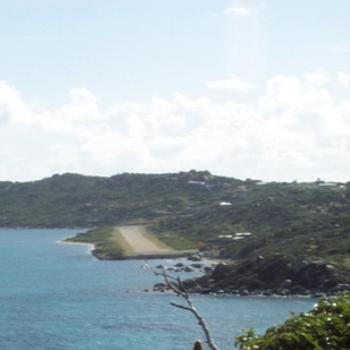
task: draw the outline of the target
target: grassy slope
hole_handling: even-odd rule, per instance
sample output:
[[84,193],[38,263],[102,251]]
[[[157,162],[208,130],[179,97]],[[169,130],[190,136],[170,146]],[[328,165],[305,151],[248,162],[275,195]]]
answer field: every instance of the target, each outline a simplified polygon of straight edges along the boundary
[[95,245],[94,253],[100,257],[108,257],[116,259],[122,258],[124,256],[132,253],[132,250],[127,244],[116,228],[108,226],[104,226],[84,233],[81,233],[65,241],[72,242],[91,243]]

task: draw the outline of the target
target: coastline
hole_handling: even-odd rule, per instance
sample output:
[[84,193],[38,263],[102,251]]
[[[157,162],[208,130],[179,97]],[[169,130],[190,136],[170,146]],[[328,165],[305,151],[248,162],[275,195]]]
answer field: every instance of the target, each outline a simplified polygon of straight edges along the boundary
[[55,242],[58,244],[73,245],[78,245],[85,246],[89,249],[87,249],[87,253],[92,254],[94,256],[95,245],[93,243],[77,242],[63,240],[59,240]]
[[[317,299],[321,297],[332,296],[336,294],[335,292],[323,291],[322,290],[316,291],[309,291],[306,293],[291,293],[287,290],[279,291],[269,289],[257,290],[238,289],[229,291],[227,290],[215,288],[192,288],[188,285],[188,292],[192,294],[227,297],[246,297],[269,298],[296,298]],[[167,259],[174,259],[174,261],[182,258],[187,260],[188,255],[185,256],[167,255],[157,257],[152,255],[140,255],[131,257],[125,256],[119,258],[104,256],[100,256],[95,250],[95,245],[91,243],[77,242],[59,240],[55,242],[58,244],[79,245],[84,246],[87,248],[86,252],[94,257],[98,260],[110,260],[114,261],[123,260],[138,260]],[[153,292],[166,292],[168,291],[162,283],[154,285]],[[208,266],[213,264],[213,260],[205,258],[200,261]],[[188,284],[192,279],[185,280]],[[203,270],[203,278],[206,274]]]

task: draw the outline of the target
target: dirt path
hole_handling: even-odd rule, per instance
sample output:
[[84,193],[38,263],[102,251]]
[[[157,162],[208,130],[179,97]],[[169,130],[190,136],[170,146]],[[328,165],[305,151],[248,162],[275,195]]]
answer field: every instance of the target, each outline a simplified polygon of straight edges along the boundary
[[132,225],[128,226],[118,226],[118,230],[127,244],[133,250],[134,254],[139,255],[157,255],[170,254],[175,253],[175,251],[161,242],[154,236],[146,232],[145,228],[143,226]]

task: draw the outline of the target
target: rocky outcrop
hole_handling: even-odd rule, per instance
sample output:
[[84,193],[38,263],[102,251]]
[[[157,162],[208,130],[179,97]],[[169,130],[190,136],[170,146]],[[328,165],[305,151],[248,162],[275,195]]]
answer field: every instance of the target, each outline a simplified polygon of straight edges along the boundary
[[211,272],[197,279],[184,281],[186,286],[191,292],[204,293],[225,293],[241,295],[256,295],[260,294],[267,295],[311,295],[318,296],[324,294],[334,294],[341,291],[350,291],[350,273],[342,270],[321,260],[313,260],[282,255],[275,255],[265,258],[261,256],[255,259],[246,260],[232,265],[220,264]]

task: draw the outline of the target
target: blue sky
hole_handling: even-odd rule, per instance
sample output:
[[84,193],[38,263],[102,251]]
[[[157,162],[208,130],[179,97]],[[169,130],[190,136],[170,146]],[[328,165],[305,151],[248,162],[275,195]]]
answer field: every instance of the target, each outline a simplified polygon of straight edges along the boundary
[[[269,180],[313,179],[319,177],[345,180],[350,169],[349,161],[343,161],[338,171],[325,168],[318,153],[326,154],[336,164],[347,155],[349,121],[348,110],[350,62],[350,2],[345,0],[278,1],[274,0],[218,1],[207,0],[91,1],[14,0],[0,2],[0,131],[2,137],[0,179],[33,179],[59,172],[72,171],[105,175],[126,171],[160,172],[202,168],[230,176],[263,178]],[[207,140],[206,128],[212,129],[212,149],[200,148],[194,152],[192,145]],[[311,142],[292,152],[290,146],[311,131]],[[272,145],[256,134],[262,127],[271,130]],[[94,136],[109,141],[106,145],[94,147],[90,143]],[[320,128],[309,131],[311,114]],[[316,109],[316,101],[329,101],[322,111]],[[25,173],[20,165],[23,160],[31,160]],[[85,130],[87,136],[76,141],[79,130]],[[289,145],[281,145],[280,135],[291,141]],[[240,140],[237,145],[230,143],[230,135]],[[216,114],[217,124],[210,120],[214,109]],[[238,134],[225,134],[224,127]],[[271,163],[271,170],[263,166],[267,161]],[[110,155],[108,149],[119,150]],[[256,148],[252,149],[246,144],[254,144]],[[304,105],[301,111],[296,105]]]
[[[54,103],[62,98],[71,87],[84,86],[94,90],[100,97],[138,99],[160,94],[170,94],[174,91],[182,91],[197,94],[203,92],[203,81],[226,76],[231,73],[241,74],[245,78],[261,80],[276,74],[297,74],[322,66],[331,67],[338,70],[346,70],[350,64],[350,27],[349,23],[350,5],[349,1],[248,1],[236,2],[204,0],[150,1],[81,1],[15,0],[2,2],[0,16],[0,40],[1,44],[0,69],[1,78],[12,83],[27,95]],[[221,13],[230,6],[246,7],[255,13],[251,16],[232,18]]]

